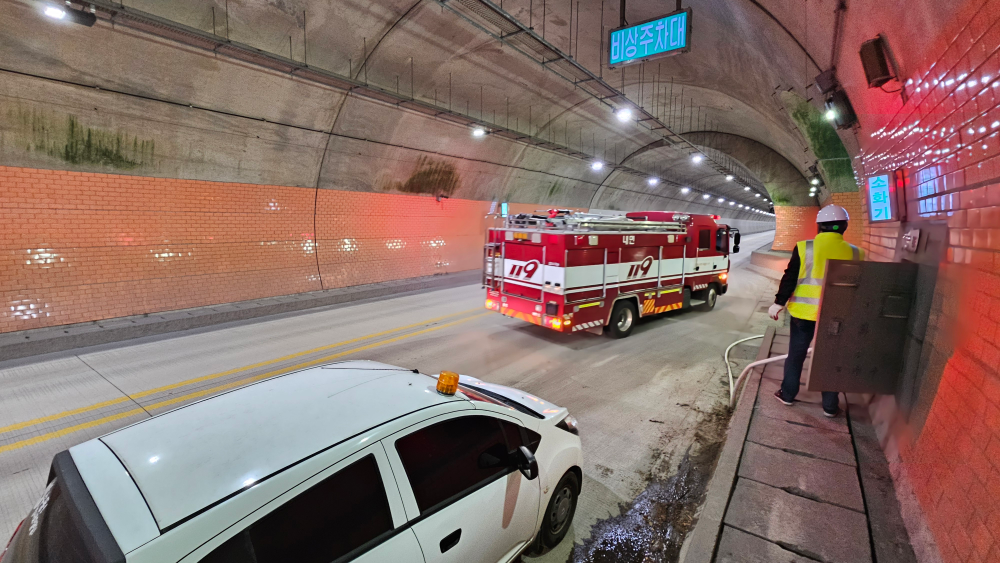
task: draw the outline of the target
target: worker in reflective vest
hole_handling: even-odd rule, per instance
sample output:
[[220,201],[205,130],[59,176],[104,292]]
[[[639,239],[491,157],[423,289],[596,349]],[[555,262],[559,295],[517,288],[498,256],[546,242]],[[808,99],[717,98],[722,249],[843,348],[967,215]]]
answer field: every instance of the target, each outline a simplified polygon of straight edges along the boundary
[[[849,215],[845,209],[836,205],[828,205],[820,210],[817,216],[818,234],[814,239],[798,242],[783,276],[774,303],[768,311],[771,318],[777,320],[781,312],[786,306],[790,315],[790,339],[788,356],[785,361],[783,383],[774,396],[785,405],[792,405],[800,387],[801,372],[810,345],[814,337],[822,289],[828,260],[864,260],[863,251],[843,240],[843,233],[847,230]],[[838,392],[822,392],[823,409],[825,416],[834,417],[839,415]]]

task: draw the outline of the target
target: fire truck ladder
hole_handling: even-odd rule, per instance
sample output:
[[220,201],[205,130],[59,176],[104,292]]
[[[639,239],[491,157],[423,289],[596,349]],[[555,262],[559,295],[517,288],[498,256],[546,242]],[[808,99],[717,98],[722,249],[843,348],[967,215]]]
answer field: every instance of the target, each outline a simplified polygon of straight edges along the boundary
[[635,231],[681,233],[685,233],[687,229],[686,220],[688,216],[680,216],[681,221],[669,222],[635,220],[622,216],[608,216],[584,214],[569,214],[552,217],[524,214],[507,216],[505,228],[545,229],[583,231]]

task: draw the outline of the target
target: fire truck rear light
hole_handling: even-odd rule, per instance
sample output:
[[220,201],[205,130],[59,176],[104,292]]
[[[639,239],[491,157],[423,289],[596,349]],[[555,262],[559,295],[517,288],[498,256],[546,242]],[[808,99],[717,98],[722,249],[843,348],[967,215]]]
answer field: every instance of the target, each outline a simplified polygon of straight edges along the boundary
[[459,379],[459,375],[457,373],[448,371],[441,371],[436,386],[436,390],[443,395],[453,395],[457,392]]
[[485,303],[485,307],[489,309],[493,309],[498,308],[496,302],[495,302],[491,299],[487,299]]
[[554,319],[550,319],[549,322],[549,326],[554,329],[559,330],[561,330],[562,326],[563,323],[561,319],[556,318]]
[[728,279],[728,273],[724,272],[719,275],[720,280],[724,281]]

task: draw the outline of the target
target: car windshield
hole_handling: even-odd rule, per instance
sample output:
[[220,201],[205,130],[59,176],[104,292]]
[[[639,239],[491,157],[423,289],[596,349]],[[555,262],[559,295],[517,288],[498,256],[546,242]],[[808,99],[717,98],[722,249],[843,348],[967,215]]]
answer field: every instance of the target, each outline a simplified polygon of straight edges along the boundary
[[83,537],[70,515],[70,500],[63,492],[57,479],[53,479],[16,533],[2,563],[92,563],[93,560],[85,546]]

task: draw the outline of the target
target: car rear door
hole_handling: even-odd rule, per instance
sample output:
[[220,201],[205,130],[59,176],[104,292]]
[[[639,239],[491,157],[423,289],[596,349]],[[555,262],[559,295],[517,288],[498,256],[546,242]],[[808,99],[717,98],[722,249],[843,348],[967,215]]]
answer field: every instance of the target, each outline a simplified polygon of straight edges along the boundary
[[[425,563],[414,531],[407,527],[397,488],[382,446],[376,443],[341,461],[294,490],[245,518],[183,559],[181,563],[286,563],[339,563],[351,561],[358,563]],[[156,561],[174,560],[160,554]]]
[[514,438],[521,428],[514,419],[476,410],[434,417],[383,440],[407,512],[427,563],[493,563],[511,561],[535,535],[539,505],[539,479],[527,480],[512,464],[512,453],[521,443]]

